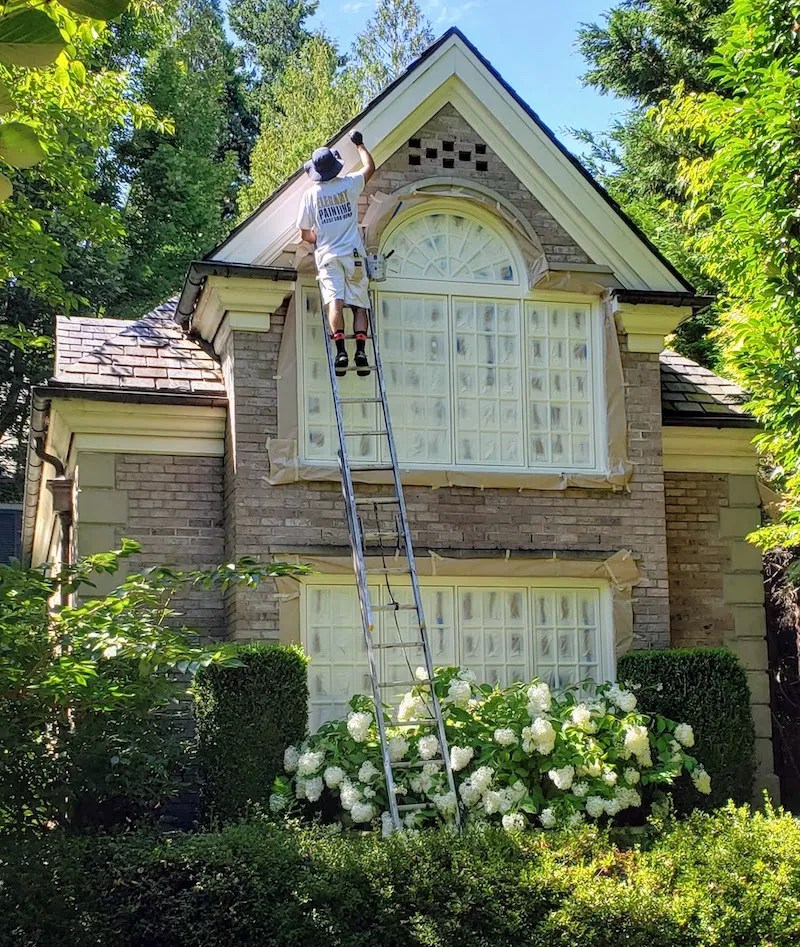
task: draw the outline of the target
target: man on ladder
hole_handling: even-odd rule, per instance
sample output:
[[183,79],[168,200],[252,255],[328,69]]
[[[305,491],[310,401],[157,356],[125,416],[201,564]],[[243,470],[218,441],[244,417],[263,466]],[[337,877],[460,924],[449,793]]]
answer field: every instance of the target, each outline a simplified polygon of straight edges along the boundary
[[353,328],[356,347],[354,361],[358,376],[369,376],[368,358],[365,349],[368,326],[369,292],[365,250],[358,226],[358,198],[376,169],[371,154],[364,145],[362,133],[353,130],[349,138],[357,147],[362,165],[358,172],[342,177],[338,176],[343,167],[339,153],[325,147],[317,149],[305,166],[306,173],[314,183],[303,196],[297,221],[303,240],[315,246],[315,259],[322,298],[326,308],[330,333],[336,347],[334,364],[336,375],[341,377],[346,373],[349,363],[345,342],[343,307],[351,307],[353,314]]

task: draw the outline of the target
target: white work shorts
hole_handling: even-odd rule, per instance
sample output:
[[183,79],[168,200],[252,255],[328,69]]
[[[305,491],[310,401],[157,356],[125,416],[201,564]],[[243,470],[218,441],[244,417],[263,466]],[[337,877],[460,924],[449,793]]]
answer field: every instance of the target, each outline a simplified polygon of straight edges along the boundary
[[365,261],[362,256],[357,262],[353,255],[331,258],[318,267],[318,279],[323,300],[326,305],[337,299],[343,300],[346,306],[368,309],[370,305],[368,289],[368,280]]

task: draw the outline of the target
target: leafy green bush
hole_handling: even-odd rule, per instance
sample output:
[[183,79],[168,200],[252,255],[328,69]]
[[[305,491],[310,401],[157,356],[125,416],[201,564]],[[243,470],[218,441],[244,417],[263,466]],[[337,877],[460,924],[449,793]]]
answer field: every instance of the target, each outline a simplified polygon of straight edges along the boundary
[[210,944],[300,947],[321,942],[334,947],[451,947],[519,944],[528,947],[707,947],[712,944],[745,947],[793,947],[800,939],[800,824],[791,817],[729,808],[710,815],[698,812],[686,821],[620,845],[594,826],[562,832],[506,833],[488,826],[456,835],[447,830],[396,835],[384,841],[374,834],[336,836],[320,829],[289,830],[258,821],[233,825],[218,833],[158,837],[132,833],[123,837],[49,838],[0,853],[0,943],[24,947],[142,947],[205,947]]
[[[703,765],[683,749],[694,746],[694,734],[688,724],[644,714],[637,707],[637,696],[615,684],[598,684],[591,700],[572,688],[552,694],[547,684],[539,680],[502,687],[476,683],[473,673],[453,667],[436,669],[433,687],[442,709],[457,794],[449,789],[439,741],[429,724],[415,722],[431,717],[429,681],[417,684],[403,696],[396,714],[400,727],[391,723],[395,713],[387,706],[384,713],[390,758],[408,769],[395,771],[397,800],[401,806],[423,806],[405,813],[406,829],[454,821],[459,803],[472,822],[492,820],[508,830],[581,824],[584,820],[644,820],[654,801],[663,801],[663,793],[652,793],[653,787],[670,785],[685,770],[699,791],[710,792],[712,786]],[[301,805],[305,814],[323,811],[348,827],[355,824],[392,831],[380,744],[371,697],[354,696],[348,718],[327,722],[300,747],[290,746],[284,756],[284,768],[291,778],[277,780],[269,809],[294,817]],[[418,678],[428,679],[428,672],[419,667]]]
[[696,739],[694,751],[711,776],[711,794],[702,797],[687,779],[679,779],[672,794],[677,810],[685,813],[696,807],[711,810],[725,803],[729,798],[740,804],[749,802],[752,796],[754,773],[754,726],[750,705],[750,693],[745,672],[735,655],[723,648],[636,651],[621,655],[618,664],[618,679],[626,686],[633,686],[644,711],[686,721],[692,726]]
[[297,646],[253,644],[237,648],[235,666],[209,666],[198,673],[194,686],[201,802],[205,819],[225,821],[242,817],[253,804],[266,805],[276,776],[281,772],[286,747],[303,739],[306,733],[308,696],[307,658]]

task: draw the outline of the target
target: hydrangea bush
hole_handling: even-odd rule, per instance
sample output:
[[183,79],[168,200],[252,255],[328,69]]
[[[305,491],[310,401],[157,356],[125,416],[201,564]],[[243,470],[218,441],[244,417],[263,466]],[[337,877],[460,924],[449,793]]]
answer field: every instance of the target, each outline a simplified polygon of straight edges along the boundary
[[[383,708],[392,761],[417,764],[394,770],[399,804],[424,803],[428,806],[405,815],[406,828],[453,821],[459,801],[469,822],[494,822],[511,831],[537,827],[549,828],[614,818],[625,810],[643,807],[642,787],[671,783],[683,770],[688,771],[698,792],[710,793],[710,777],[701,764],[687,752],[695,743],[691,726],[639,712],[635,694],[612,683],[594,686],[590,698],[581,690],[552,691],[539,679],[502,688],[477,684],[472,673],[456,668],[437,669],[434,686],[442,707],[458,796],[449,791],[438,740],[431,726],[412,728],[391,726],[392,708]],[[301,746],[289,746],[284,755],[286,778],[278,778],[269,805],[274,814],[297,814],[298,810],[321,811],[346,826],[392,830],[378,732],[370,697],[355,696],[348,717],[326,723]],[[395,716],[400,721],[429,716],[429,685],[421,683],[404,695]],[[428,677],[421,667],[418,677]]]

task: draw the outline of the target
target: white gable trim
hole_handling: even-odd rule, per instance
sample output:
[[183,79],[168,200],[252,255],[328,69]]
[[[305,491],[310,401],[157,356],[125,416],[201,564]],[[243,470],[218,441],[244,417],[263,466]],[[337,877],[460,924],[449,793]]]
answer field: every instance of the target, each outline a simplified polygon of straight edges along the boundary
[[[454,106],[597,265],[608,266],[625,288],[685,292],[687,288],[552,140],[495,75],[484,65],[457,32],[449,34],[432,53],[422,58],[403,78],[360,117],[358,123],[367,141],[374,143],[372,152],[379,166],[447,103]],[[304,175],[298,175],[288,183],[210,257],[215,261],[269,264],[296,238],[295,213],[307,182]],[[342,152],[348,173],[357,167],[357,154],[344,132],[332,144]]]

